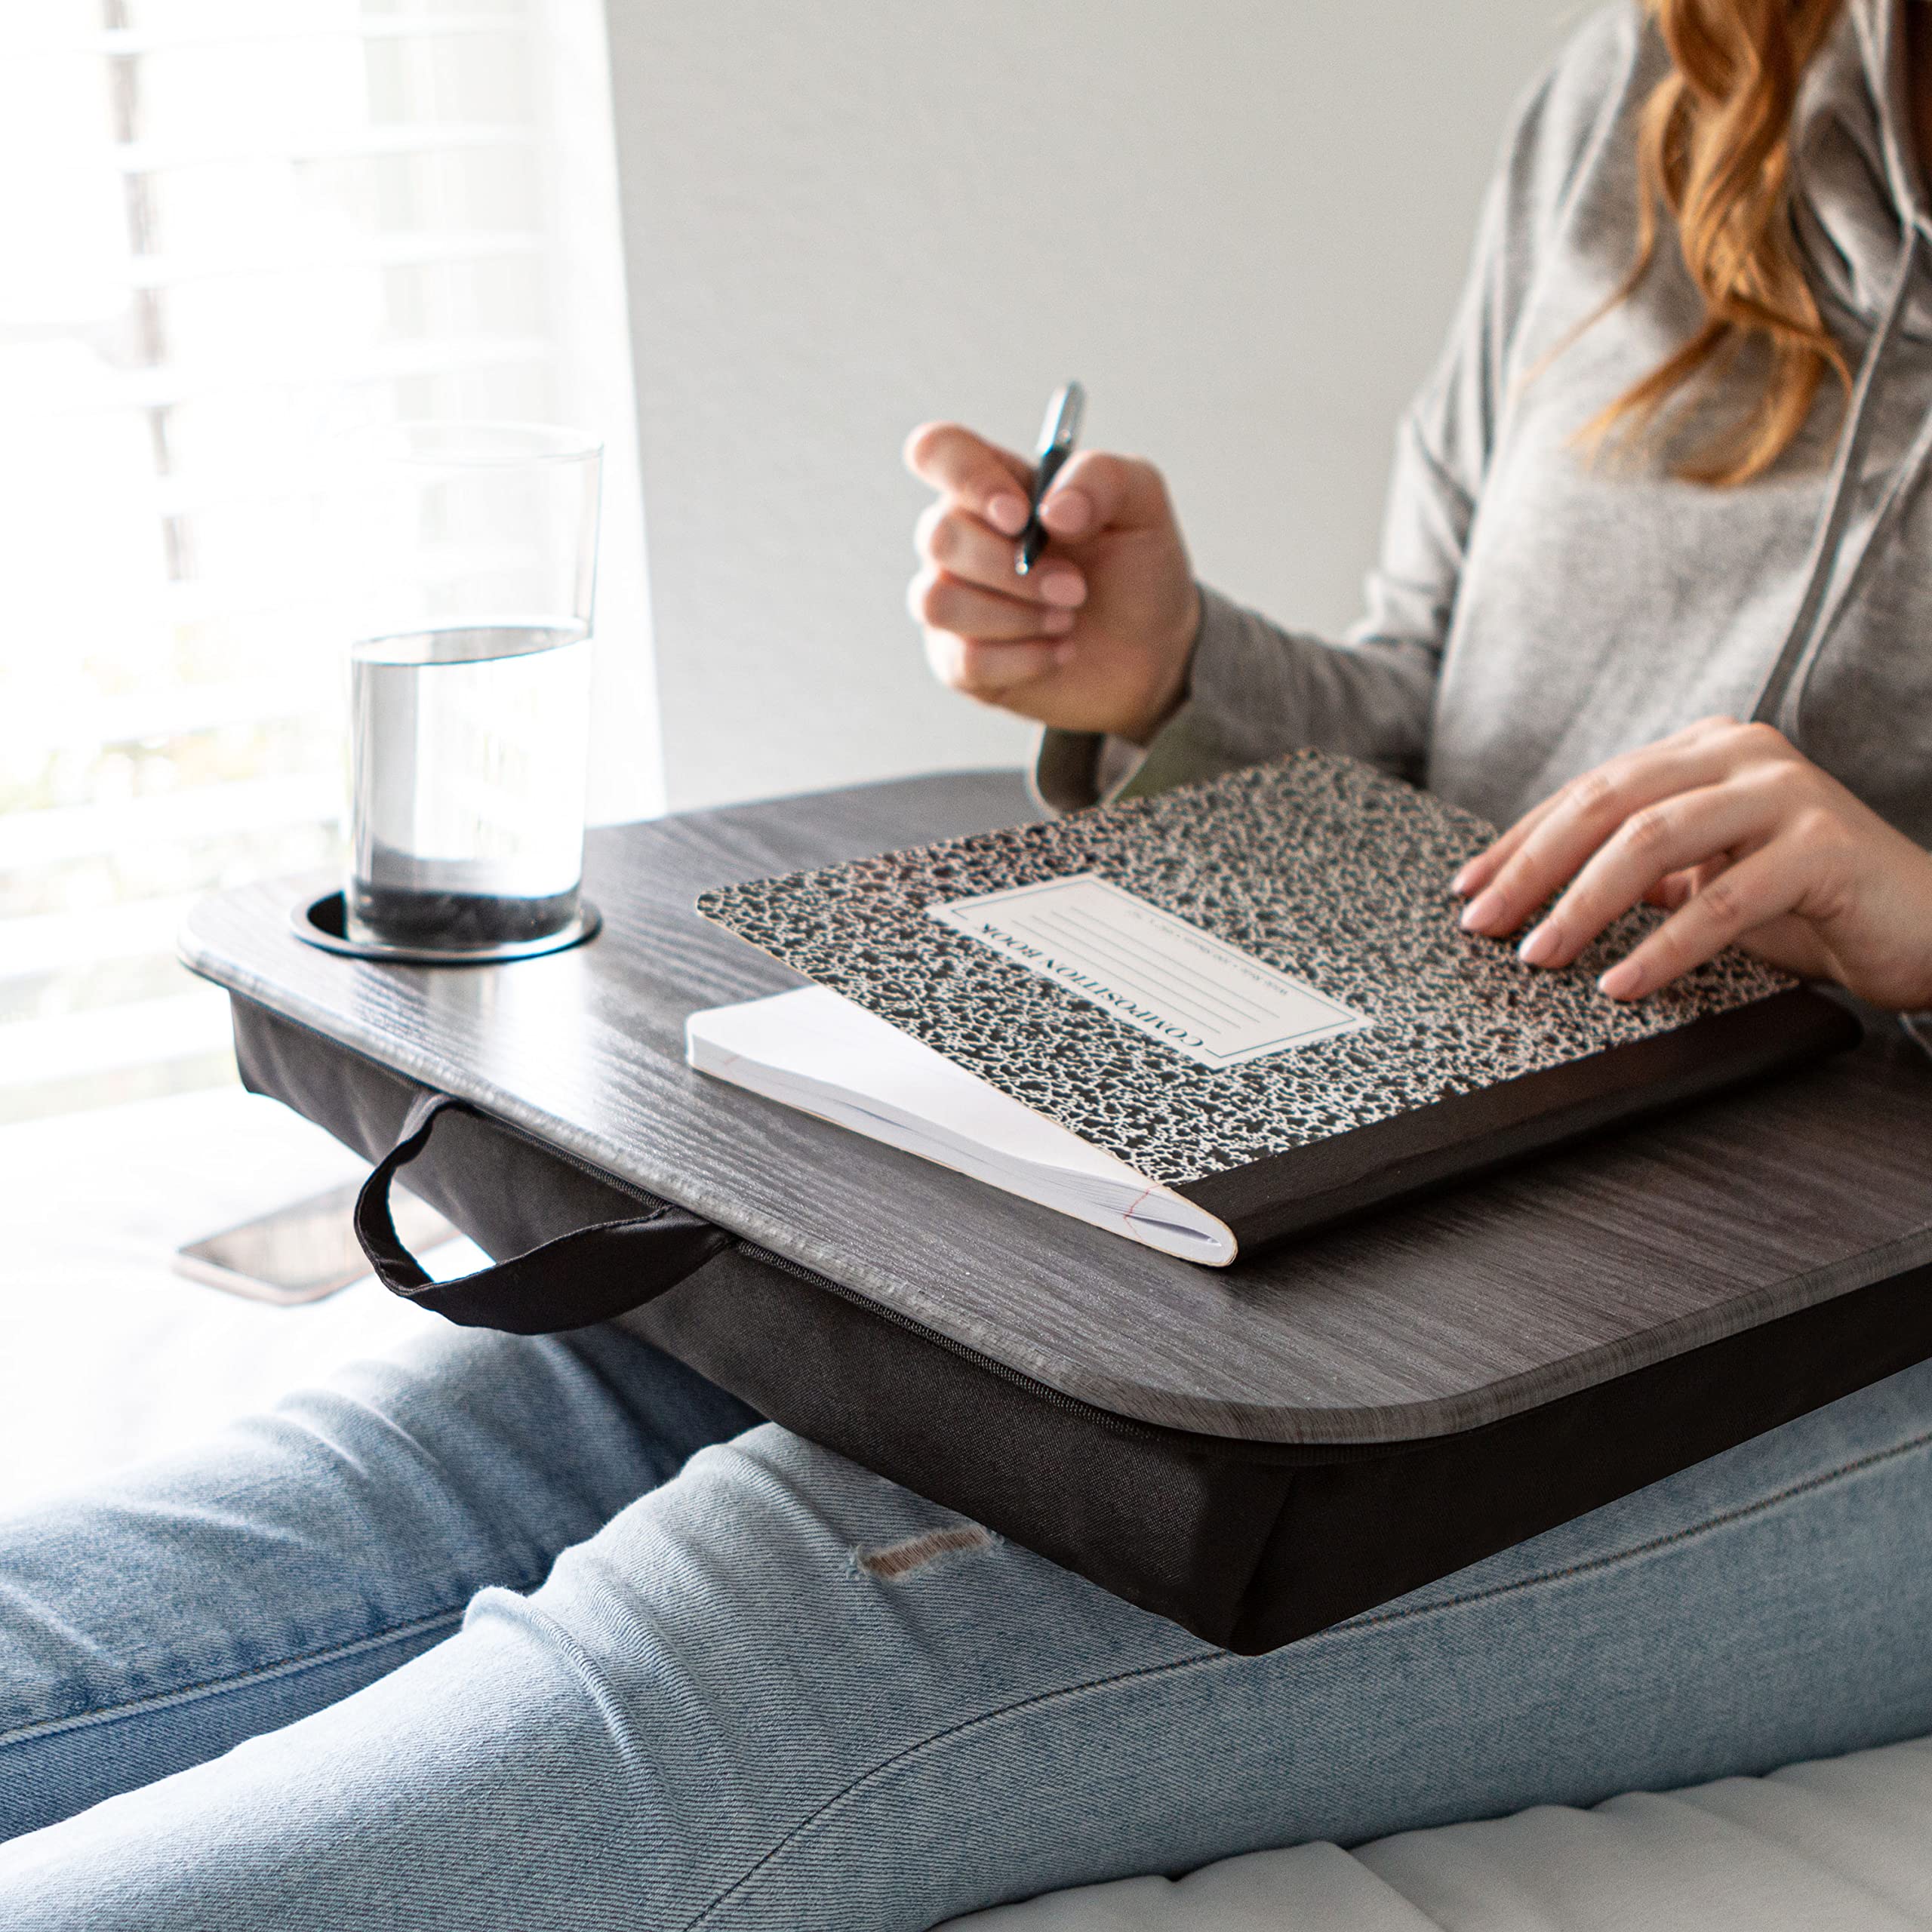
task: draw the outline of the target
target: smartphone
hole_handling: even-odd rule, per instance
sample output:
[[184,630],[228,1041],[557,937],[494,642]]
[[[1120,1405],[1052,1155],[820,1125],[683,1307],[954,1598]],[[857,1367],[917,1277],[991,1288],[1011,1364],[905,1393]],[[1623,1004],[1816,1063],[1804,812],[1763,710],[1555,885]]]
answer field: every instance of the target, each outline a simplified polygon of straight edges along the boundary
[[[174,1271],[192,1280],[248,1298],[284,1306],[318,1301],[371,1272],[352,1229],[352,1212],[360,1183],[351,1182],[180,1247],[173,1258]],[[433,1209],[398,1185],[390,1195],[397,1231],[405,1247],[417,1254],[455,1237],[457,1231]]]

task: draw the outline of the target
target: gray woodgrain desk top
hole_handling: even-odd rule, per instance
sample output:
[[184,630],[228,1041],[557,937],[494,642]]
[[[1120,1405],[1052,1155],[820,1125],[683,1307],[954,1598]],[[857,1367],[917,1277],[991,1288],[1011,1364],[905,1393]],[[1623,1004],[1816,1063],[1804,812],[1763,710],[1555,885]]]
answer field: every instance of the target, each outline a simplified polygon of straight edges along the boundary
[[1932,1260],[1932,1063],[1899,1037],[1817,1068],[1217,1272],[1174,1260],[689,1072],[681,1057],[688,1012],[795,983],[786,971],[690,912],[704,888],[1016,822],[1031,812],[1016,774],[934,777],[594,832],[586,880],[607,921],[595,942],[564,954],[494,968],[377,968],[301,945],[287,924],[300,884],[261,885],[210,898],[194,911],[182,940],[188,963],[215,980],[423,1081],[467,1097],[565,1149],[874,1297],[880,1303],[1074,1395],[1142,1420],[1230,1437],[1313,1442],[1402,1441],[1484,1423]]

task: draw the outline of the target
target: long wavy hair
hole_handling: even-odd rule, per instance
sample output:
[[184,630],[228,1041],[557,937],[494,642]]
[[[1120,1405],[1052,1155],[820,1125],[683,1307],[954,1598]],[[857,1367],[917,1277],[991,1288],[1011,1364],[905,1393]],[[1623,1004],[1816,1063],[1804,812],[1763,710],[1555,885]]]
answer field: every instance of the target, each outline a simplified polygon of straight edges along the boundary
[[1629,297],[1654,265],[1666,216],[1705,308],[1703,321],[1690,339],[1584,427],[1583,441],[1597,445],[1632,435],[1651,441],[1753,349],[1763,368],[1749,405],[1709,428],[1669,466],[1681,478],[1721,488],[1745,485],[1770,469],[1801,432],[1828,374],[1848,389],[1851,376],[1844,356],[1828,330],[1798,257],[1790,214],[1792,121],[1801,77],[1838,19],[1844,0],[1645,0],[1673,61],[1644,106],[1638,136],[1638,236],[1633,266],[1608,307]]

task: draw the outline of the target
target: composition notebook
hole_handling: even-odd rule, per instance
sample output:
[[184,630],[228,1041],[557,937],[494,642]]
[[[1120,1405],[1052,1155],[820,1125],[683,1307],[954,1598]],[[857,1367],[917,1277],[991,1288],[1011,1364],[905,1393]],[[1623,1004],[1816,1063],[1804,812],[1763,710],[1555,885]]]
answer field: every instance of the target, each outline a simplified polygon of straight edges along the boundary
[[1626,915],[1571,967],[1552,972],[1521,963],[1511,943],[1463,933],[1450,880],[1496,833],[1481,820],[1361,764],[1310,750],[1155,797],[703,894],[697,909],[808,977],[810,986],[690,1017],[687,1054],[694,1068],[1169,1253],[1211,1265],[1377,1204],[1855,1041],[1860,1027],[1847,1009],[1734,949],[1638,1004],[1617,1004],[1596,991],[1595,977],[1664,915],[1647,906]]

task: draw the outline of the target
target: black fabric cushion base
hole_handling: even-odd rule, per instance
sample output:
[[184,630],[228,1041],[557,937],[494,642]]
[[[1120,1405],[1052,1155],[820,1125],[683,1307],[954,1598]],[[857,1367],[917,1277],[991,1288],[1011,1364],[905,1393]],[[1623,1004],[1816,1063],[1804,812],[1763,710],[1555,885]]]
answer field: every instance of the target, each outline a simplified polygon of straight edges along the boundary
[[[1407,1593],[1932,1355],[1932,1267],[1918,1269],[1475,1430],[1387,1445],[1267,1444],[1192,1435],[1127,1420],[968,1356],[863,1302],[772,1261],[733,1248],[620,1321],[777,1421],[1216,1644],[1246,1654],[1268,1651]],[[506,1258],[579,1229],[648,1211],[648,1198],[475,1113],[452,1114],[407,1171],[408,1184],[493,1256]],[[424,1087],[238,997],[235,1029],[245,1084],[284,1101],[373,1161],[389,1152]]]

